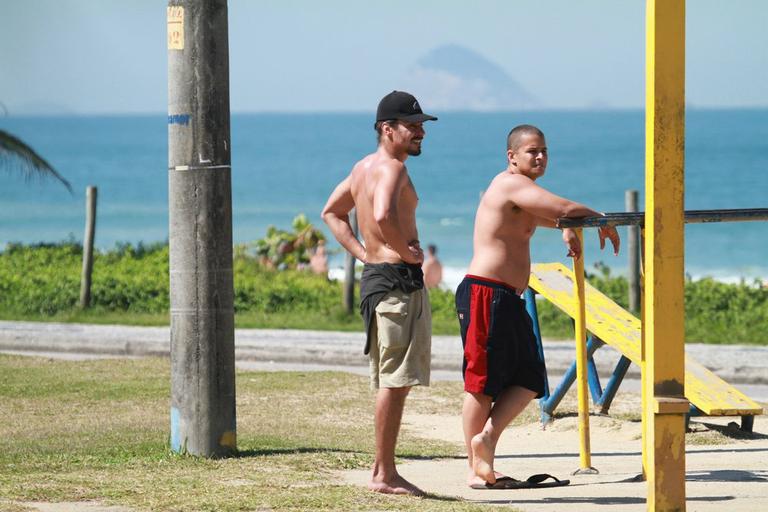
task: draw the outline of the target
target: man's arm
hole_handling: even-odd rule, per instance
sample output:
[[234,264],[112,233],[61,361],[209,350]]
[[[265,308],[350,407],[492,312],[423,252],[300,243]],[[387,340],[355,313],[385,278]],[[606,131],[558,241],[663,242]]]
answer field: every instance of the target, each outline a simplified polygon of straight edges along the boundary
[[403,261],[407,263],[419,264],[423,262],[423,252],[417,244],[412,245],[403,235],[399,219],[398,200],[403,187],[407,182],[407,170],[402,162],[396,161],[382,165],[379,171],[380,175],[375,188],[373,198],[373,210],[374,218],[381,232],[383,239],[390,248],[397,252]]
[[556,195],[539,186],[532,180],[524,176],[516,175],[509,177],[507,194],[510,200],[518,207],[546,221],[551,222],[550,226],[554,228],[556,219],[566,217],[577,217],[600,216],[600,213],[580,203]]
[[321,214],[322,219],[326,223],[336,239],[349,253],[362,262],[366,262],[366,252],[364,247],[356,237],[349,221],[349,213],[354,207],[354,199],[351,192],[351,175],[339,184],[330,196]]
[[[568,250],[567,257],[573,257],[578,259],[581,255],[582,249],[577,236],[574,230],[570,228],[562,228],[562,239]],[[558,228],[556,221],[540,217],[536,217],[537,226],[551,228]]]
[[[584,205],[556,195],[539,186],[532,180],[524,176],[510,176],[508,196],[520,208],[536,216],[538,226],[557,227],[556,220],[560,218],[573,218],[599,216],[604,215]],[[618,233],[613,226],[598,228],[601,251],[605,246],[605,239],[608,238],[612,243],[615,255],[619,254],[620,240]],[[563,239],[568,249],[568,255],[578,258],[581,254],[581,250],[574,232],[567,229],[563,231]]]

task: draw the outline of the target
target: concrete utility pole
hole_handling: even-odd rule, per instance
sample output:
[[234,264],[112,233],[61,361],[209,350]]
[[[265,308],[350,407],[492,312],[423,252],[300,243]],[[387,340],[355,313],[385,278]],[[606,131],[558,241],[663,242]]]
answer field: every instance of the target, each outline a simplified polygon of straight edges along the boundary
[[227,2],[223,0],[172,0],[168,2],[169,150],[170,284],[171,306],[171,448],[176,452],[211,457],[226,456],[236,451],[235,381],[234,372],[234,311],[233,307],[231,177]]

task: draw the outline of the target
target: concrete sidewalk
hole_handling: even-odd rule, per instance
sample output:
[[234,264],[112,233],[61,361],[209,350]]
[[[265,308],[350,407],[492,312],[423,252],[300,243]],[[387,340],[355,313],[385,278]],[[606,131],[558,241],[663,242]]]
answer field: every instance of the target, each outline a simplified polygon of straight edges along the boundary
[[[599,470],[599,474],[570,475],[579,467],[578,419],[574,417],[560,418],[543,431],[538,424],[508,427],[498,442],[495,469],[519,479],[538,473],[550,473],[561,479],[570,479],[571,485],[555,488],[506,490],[472,490],[466,486],[467,462],[463,455],[444,459],[407,460],[398,465],[398,470],[405,478],[431,493],[456,497],[479,504],[514,507],[525,512],[574,512],[609,510],[613,512],[641,512],[647,510],[648,483],[634,480],[642,470],[640,423],[608,417],[592,416],[590,420],[592,466]],[[767,420],[761,415],[755,422],[756,433],[752,439],[733,439],[725,444],[698,444],[697,439],[708,431],[719,429],[727,431],[728,418],[698,418],[691,424],[699,433],[686,435],[686,498],[688,511],[703,512],[752,512],[768,510],[768,468],[765,461],[768,450]],[[460,416],[415,415],[406,413],[403,419],[404,434],[462,444],[463,438]],[[367,485],[371,471],[363,469],[342,472],[341,480],[361,487]],[[639,397],[635,397],[634,407],[639,407]],[[622,396],[624,402],[631,397]]]
[[[168,327],[147,327],[59,323],[0,321],[0,352],[74,359],[102,357],[120,357],[169,356],[170,334]],[[291,371],[336,370],[368,375],[368,359],[362,352],[365,335],[361,332],[346,332],[268,329],[237,329],[235,334],[236,362],[239,369],[264,371],[285,370]],[[687,344],[686,353],[757,402],[768,402],[768,346]],[[462,343],[458,336],[434,336],[432,350],[432,379],[437,380],[461,380]],[[575,350],[573,341],[544,341],[546,363],[552,390],[574,360]],[[600,375],[607,379],[619,358],[618,352],[606,346],[595,352],[595,359]],[[620,389],[639,393],[639,368],[632,364]]]
[[[32,322],[0,321],[0,351],[84,354],[115,356],[169,356],[170,336],[169,327],[148,327]],[[326,365],[356,367],[368,367],[367,356],[363,355],[364,336],[362,332],[345,332],[263,329],[237,329],[235,336],[236,358],[238,362],[279,363],[290,365]],[[768,346],[734,345],[686,344],[686,353],[730,383],[768,385]],[[459,378],[462,358],[461,342],[459,336],[433,336],[432,365],[433,370],[452,372]],[[564,373],[574,360],[575,352],[573,341],[545,341],[545,355],[548,372],[555,375]],[[618,352],[609,347],[603,347],[595,353],[595,360],[601,374],[610,374],[618,358]],[[633,364],[626,376],[639,379],[639,369]]]

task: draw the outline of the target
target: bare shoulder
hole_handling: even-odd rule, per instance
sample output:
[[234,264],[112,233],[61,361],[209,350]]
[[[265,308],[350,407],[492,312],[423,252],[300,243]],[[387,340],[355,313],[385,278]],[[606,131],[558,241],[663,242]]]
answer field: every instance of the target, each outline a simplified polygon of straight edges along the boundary
[[401,174],[407,172],[407,169],[405,165],[402,161],[392,158],[385,158],[387,159],[382,159],[378,162],[378,166],[379,170],[385,173]]
[[495,177],[492,183],[497,183],[498,188],[501,188],[508,192],[514,190],[526,188],[535,185],[534,181],[528,177],[521,174],[515,174],[505,171],[503,171]]
[[395,184],[401,184],[406,182],[407,178],[407,169],[403,162],[392,158],[377,158],[372,165],[372,174],[374,175],[377,182],[383,182]]
[[365,180],[365,177],[375,171],[377,166],[376,155],[375,153],[366,156],[360,160],[354,165],[350,174],[351,178],[356,181],[361,180]]
[[496,175],[489,185],[488,189],[484,192],[484,197],[495,200],[500,200],[504,202],[510,201],[516,192],[524,189],[530,186],[534,183],[530,178],[522,175],[513,174],[505,170]]
[[358,173],[371,168],[375,154],[369,154],[354,164],[352,169],[352,173]]

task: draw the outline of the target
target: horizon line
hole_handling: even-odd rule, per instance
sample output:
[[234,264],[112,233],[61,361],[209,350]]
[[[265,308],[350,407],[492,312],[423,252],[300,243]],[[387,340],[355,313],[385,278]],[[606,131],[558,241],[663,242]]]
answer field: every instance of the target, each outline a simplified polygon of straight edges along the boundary
[[[431,109],[438,112],[456,114],[505,114],[527,112],[629,112],[644,111],[644,107],[621,107],[599,106],[567,107],[540,107],[528,108],[484,110],[460,109],[451,108],[445,109]],[[132,117],[167,116],[169,112],[159,111],[143,111],[81,112],[37,113],[20,113],[16,114],[8,113],[0,117],[0,123],[3,119],[26,118],[52,118],[75,117]],[[330,109],[286,110],[236,110],[230,112],[230,116],[250,115],[370,115],[374,110]],[[754,110],[768,110],[768,105],[728,106],[705,106],[693,105],[686,105],[686,111],[731,111]]]

